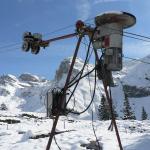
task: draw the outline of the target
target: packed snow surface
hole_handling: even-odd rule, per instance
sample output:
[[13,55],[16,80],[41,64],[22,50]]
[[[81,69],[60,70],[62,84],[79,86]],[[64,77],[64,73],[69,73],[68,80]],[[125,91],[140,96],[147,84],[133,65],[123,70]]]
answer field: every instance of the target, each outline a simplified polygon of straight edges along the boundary
[[[55,79],[56,80],[50,81],[28,73],[23,74],[18,77],[11,75],[4,75],[0,77],[0,105],[5,104],[7,108],[6,110],[0,110],[0,149],[5,150],[24,150],[28,148],[30,150],[36,149],[37,150],[41,150],[45,149],[48,141],[48,137],[33,139],[35,137],[42,134],[47,135],[51,130],[53,120],[46,118],[45,96],[48,90],[56,86],[63,87],[68,69],[69,65],[70,67],[71,58],[70,58],[63,61],[57,71]],[[150,117],[150,108],[149,110],[150,102],[149,100],[150,96],[149,92],[150,84],[150,65],[139,62],[127,62],[121,72],[115,72],[113,75],[115,86],[111,88],[112,90],[112,95],[116,110],[119,116],[117,122],[120,135],[124,150],[149,150],[150,144],[150,120],[141,121],[141,111],[143,106]],[[71,115],[64,117],[60,117],[56,132],[69,131],[56,135],[56,139],[62,150],[83,150],[87,148],[82,146],[96,140],[92,128],[91,114],[94,113],[94,119],[93,123],[96,134],[100,144],[103,148],[103,150],[119,150],[118,144],[116,138],[115,131],[109,131],[108,128],[110,121],[99,121],[97,115],[102,94],[104,94],[103,87],[101,81],[97,81],[96,92],[93,104],[85,113],[80,116]],[[82,79],[74,95],[76,100],[75,105],[75,110],[80,111],[84,110],[89,105],[94,85],[94,72],[88,77]],[[137,120],[121,120],[123,115],[122,112],[124,96],[124,85],[134,90],[129,92],[129,99],[131,106],[135,113]],[[77,59],[72,78],[80,71],[83,65],[83,61],[81,59]],[[93,65],[87,65],[84,74],[93,68]],[[57,150],[58,148],[53,139],[52,150]],[[143,61],[150,62],[150,55],[142,60]],[[71,109],[74,105],[73,98],[69,105]],[[144,96],[143,90],[146,94]],[[140,94],[140,97],[136,96]],[[137,95],[134,93],[137,92]]]
[[[28,150],[34,150],[32,149],[41,150],[45,149],[48,141],[48,137],[36,139],[31,139],[31,137],[35,137],[37,135],[45,134],[49,133],[53,122],[52,119],[40,118],[43,114],[34,113],[34,115],[39,116],[39,118],[31,118],[15,116],[14,119],[20,119],[21,123],[12,124],[0,123],[0,149],[9,150],[26,150],[28,147]],[[91,141],[95,141],[95,137],[92,128],[92,122],[89,120],[85,120],[75,119],[71,117],[61,117],[58,123],[56,131],[65,131],[69,130],[71,132],[66,132],[59,134],[55,136],[57,141],[62,150],[83,150],[87,148],[80,146],[83,144],[87,144]],[[149,150],[150,142],[150,121],[128,121],[130,120],[122,121],[120,119],[117,123],[119,130],[120,135],[124,150]],[[107,130],[107,129],[111,121],[101,121],[95,120],[93,123],[100,144],[103,148],[103,150],[119,150],[115,132]],[[57,150],[58,148],[54,141],[53,141],[51,149],[53,150]],[[0,119],[12,118],[13,117],[8,117],[0,117]]]

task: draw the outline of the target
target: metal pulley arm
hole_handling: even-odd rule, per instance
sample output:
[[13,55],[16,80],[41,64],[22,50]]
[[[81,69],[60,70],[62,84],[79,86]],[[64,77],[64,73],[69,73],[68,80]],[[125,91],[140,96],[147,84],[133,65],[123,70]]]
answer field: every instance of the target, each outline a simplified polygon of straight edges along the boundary
[[[70,68],[69,67],[69,71],[66,79],[65,85],[63,91],[63,96],[61,100],[61,103],[63,103],[66,92],[68,88],[68,85],[70,81],[73,69],[77,56],[81,42],[83,36],[81,35],[80,35],[77,43],[75,51],[73,57]],[[61,112],[58,112],[54,120],[50,135],[47,145],[46,150],[50,150],[51,145],[52,141],[53,138],[55,134],[55,130],[59,119],[60,113]]]
[[91,36],[92,32],[93,32],[93,28],[90,27],[85,25],[81,20],[80,20],[76,22],[76,32],[74,33],[68,34],[61,36],[53,38],[46,40],[42,40],[42,35],[38,33],[33,33],[33,34],[30,32],[25,32],[23,35],[23,41],[22,50],[26,52],[28,52],[31,48],[31,52],[34,54],[38,54],[40,51],[41,46],[43,48],[50,46],[49,45],[49,43],[60,40],[71,38],[77,36],[77,35],[79,36],[83,35],[81,36],[87,35]]
[[34,34],[31,34],[31,32],[28,32],[24,33],[23,39],[24,41],[22,46],[22,50],[26,52],[28,52],[31,48],[31,52],[34,54],[38,54],[40,50],[41,47],[46,48],[44,47],[48,47],[49,43],[60,40],[70,38],[78,35],[78,33],[74,33],[61,36],[57,37],[47,40],[42,40],[42,35],[38,33]]
[[48,44],[52,42],[64,39],[70,38],[78,35],[78,33],[71,33],[73,34],[69,34],[62,36],[61,36],[47,40],[43,41],[40,42],[41,46],[43,44]]

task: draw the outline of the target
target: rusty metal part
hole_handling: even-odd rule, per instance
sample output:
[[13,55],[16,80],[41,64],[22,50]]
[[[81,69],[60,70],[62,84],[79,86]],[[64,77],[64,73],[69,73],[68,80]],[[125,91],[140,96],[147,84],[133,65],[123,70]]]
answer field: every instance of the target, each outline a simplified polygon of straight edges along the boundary
[[[118,143],[120,150],[124,150],[123,149],[120,137],[118,129],[116,122],[115,116],[113,110],[112,103],[112,99],[111,94],[109,97],[109,93],[107,89],[108,86],[106,81],[104,80],[102,80],[102,81],[104,88],[104,89],[106,96],[108,102],[111,115],[112,119],[112,122],[114,126],[115,130]],[[99,63],[99,57],[96,49],[94,49],[96,60],[97,63]]]
[[[83,36],[80,36],[78,40],[78,42],[75,50],[71,64],[67,77],[65,85],[63,91],[64,93],[62,99],[62,103],[63,103],[65,96],[65,94],[68,88],[68,86],[71,76],[75,62],[75,61],[77,57],[78,52],[81,41]],[[60,114],[58,113],[55,118],[54,121],[51,131],[51,135],[50,135],[46,149],[46,150],[50,150],[51,145],[52,141],[53,138],[55,134],[55,130],[59,119]]]

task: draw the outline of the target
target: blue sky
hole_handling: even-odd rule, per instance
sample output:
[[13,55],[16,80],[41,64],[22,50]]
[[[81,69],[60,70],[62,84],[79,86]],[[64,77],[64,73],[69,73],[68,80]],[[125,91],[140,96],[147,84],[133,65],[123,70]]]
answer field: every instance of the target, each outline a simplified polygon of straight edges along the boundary
[[[150,14],[149,7],[150,9],[150,4],[149,0],[1,0],[0,11],[0,20],[1,18],[0,29],[0,74],[11,74],[18,75],[22,73],[27,72],[46,77],[46,78],[53,79],[56,70],[63,59],[72,55],[74,50],[77,39],[75,38],[51,43],[49,47],[41,51],[39,55],[33,55],[29,53],[25,53],[21,51],[22,35],[24,31],[38,32],[44,34],[43,39],[48,39],[57,36],[65,34],[74,32],[75,28],[74,25],[76,21],[80,19],[84,20],[92,18],[98,14],[106,11],[117,10],[126,11],[131,13],[136,16],[137,20],[136,25],[129,29],[127,31],[144,35],[149,37],[150,33]],[[150,54],[150,43],[148,43],[128,38],[124,38],[124,42],[123,49],[125,55],[136,58],[140,58]],[[53,33],[52,32],[58,29],[68,26],[71,25],[70,28],[65,29],[65,30]],[[82,47],[78,56],[84,58],[84,47]],[[90,19],[88,22],[92,23],[95,21]],[[8,46],[12,44],[17,44],[13,46]]]

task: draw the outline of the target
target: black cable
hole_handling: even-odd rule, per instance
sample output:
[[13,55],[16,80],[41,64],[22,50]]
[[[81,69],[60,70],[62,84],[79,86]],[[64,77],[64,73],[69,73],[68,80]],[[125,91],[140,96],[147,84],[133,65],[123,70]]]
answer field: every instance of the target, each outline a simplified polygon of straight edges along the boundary
[[61,150],[61,149],[57,142],[55,135],[54,134],[54,139],[55,143],[57,146],[59,150]]
[[[81,76],[81,72],[82,73],[84,68],[82,68],[77,74],[74,78],[73,76],[73,78],[69,83],[69,87],[71,87],[70,83],[71,85],[73,81],[74,82],[77,78],[80,74]],[[91,54],[90,54],[88,59],[87,60],[88,63],[93,52],[93,50],[92,48]],[[80,42],[85,45],[85,50],[87,45],[88,47],[88,44],[83,42]],[[85,40],[85,37],[84,38]]]
[[[96,141],[98,144],[98,146],[99,150],[101,150],[101,148],[98,140],[94,126],[93,121],[93,107],[92,110],[92,127],[93,131]],[[92,98],[92,92],[91,87],[90,78],[88,74],[88,78],[90,90],[91,100]],[[89,73],[88,67],[87,65],[87,70]]]
[[[115,29],[110,27],[103,27],[103,28],[112,30],[120,32],[120,34],[127,37],[132,38],[139,40],[145,41],[146,42],[150,42],[149,40],[144,40],[146,39],[150,39],[150,37],[138,34],[124,31],[122,33],[122,30]],[[124,35],[125,32],[125,34],[134,35],[132,36]],[[140,38],[135,38],[137,37],[142,37]],[[140,39],[143,38],[145,39]],[[119,34],[119,33],[118,32],[118,34]],[[136,37],[133,37],[134,36]]]
[[98,144],[98,149],[101,150],[101,145],[100,147],[99,141],[97,137],[96,133],[93,122],[93,110],[92,112],[92,127],[93,131],[96,141]]
[[18,46],[20,45],[20,42],[16,42],[18,43],[14,43],[6,45],[0,46],[0,50],[1,49],[9,47],[7,48],[11,47]]
[[[150,42],[149,40],[144,40],[146,39],[150,39],[150,37],[138,34],[124,31],[123,33],[125,33],[125,34],[121,34],[126,37],[131,38],[138,40],[145,41],[146,42]],[[70,26],[74,26],[75,25],[70,25],[62,28],[60,28],[49,33],[45,33],[44,35],[49,34],[58,33],[56,32],[62,31],[66,29],[72,27]],[[14,43],[6,45],[0,47],[0,49],[4,48],[8,48],[6,47],[10,48],[14,46],[16,46],[22,43],[18,42],[15,42],[17,43]],[[106,27],[104,28],[106,28],[114,30],[121,32],[123,32],[119,30],[115,29],[108,27],[110,28]],[[142,37],[140,38],[135,38],[137,37]],[[124,35],[126,34],[130,34],[128,35]],[[134,35],[132,36],[128,36],[130,35]],[[86,43],[81,42],[84,44]],[[143,38],[145,39],[140,39]]]
[[[61,150],[61,149],[57,142],[55,135],[55,132],[53,137],[54,137],[55,144],[57,145],[57,146],[59,150]],[[53,122],[54,124],[54,120],[53,118]]]
[[[60,31],[62,31],[69,28],[74,26],[74,24],[70,25],[69,25],[65,27],[60,28],[48,33],[42,34],[45,35],[43,36],[48,35],[59,32]],[[150,37],[139,34],[128,32],[124,31],[125,34],[129,34],[135,36],[136,37],[140,37],[146,39],[150,39]],[[10,47],[21,44],[20,42],[15,42],[17,43],[14,43],[6,45],[0,47],[0,49],[8,47]],[[150,41],[145,40],[138,38],[130,37],[132,36],[122,35],[130,38],[132,38],[144,41],[149,42],[150,42]],[[112,28],[108,27],[104,27],[106,28],[114,30],[121,32],[122,32],[122,31]],[[89,20],[91,20],[95,17],[91,17],[93,18],[87,19],[86,18],[85,22]]]
[[148,62],[138,59],[125,56],[123,56],[124,58],[136,61],[141,62],[146,64],[150,64],[150,62]]
[[18,47],[14,49],[8,49],[4,50],[6,49],[0,51],[0,53],[8,53],[13,52],[17,50],[20,50],[20,48]]
[[[77,81],[83,78],[94,71],[95,67],[93,69],[86,74],[84,75],[79,79],[80,78],[77,79],[78,76],[81,75],[83,68],[79,71],[75,77],[71,80],[68,86],[68,88],[69,88],[74,85]],[[87,62],[88,62],[93,52],[93,50],[92,48],[91,54],[90,54],[88,59]]]
[[92,73],[95,69],[95,66],[93,69],[84,75],[80,78],[78,79],[68,86],[69,89],[71,87],[78,82],[80,80]]
[[[74,80],[75,82],[75,80],[78,76],[80,74],[83,72],[84,68],[83,67],[79,73],[78,71],[78,74],[71,80],[69,84],[71,84]],[[89,56],[88,55],[89,58],[87,60],[88,63],[90,59],[93,52],[93,48],[92,50]],[[86,43],[80,42],[85,45],[85,50],[86,48],[86,46],[90,46]],[[68,86],[71,87],[71,85]],[[85,41],[85,36],[84,39]],[[91,46],[90,47],[91,49]]]
[[[67,111],[67,114],[73,111],[74,111],[76,99],[75,98],[74,94],[73,92],[74,101],[73,108],[71,110]],[[72,91],[68,89],[69,91],[69,93],[70,91],[72,95]]]
[[[111,90],[111,87],[109,85],[109,96],[111,100],[110,102],[113,113],[114,116],[115,114],[114,113],[113,102]],[[114,131],[113,130],[113,122],[111,118],[111,122],[108,128],[108,130]],[[116,115],[115,118],[116,120]]]
[[[78,85],[82,75],[84,68],[86,64],[86,59],[83,66],[83,67],[80,74],[79,79],[78,79],[74,88],[67,102],[65,108],[69,102],[71,99],[71,98],[75,91]],[[88,52],[87,53],[88,55]]]
[[138,40],[146,42],[150,42],[149,40],[147,40],[135,37],[123,34],[120,34],[126,37]]
[[92,97],[90,102],[86,109],[80,112],[71,112],[71,113],[79,115],[87,111],[90,107],[94,99],[96,88],[96,68],[95,71],[95,75],[94,88]]
[[64,27],[63,27],[55,30],[51,32],[45,33],[44,32],[43,36],[51,35],[51,34],[59,32],[72,27],[75,25],[69,25]]
[[[87,63],[88,58],[90,50],[91,43],[92,43],[95,32],[97,28],[95,28],[90,39],[90,41],[88,47],[87,53],[86,56],[82,69],[79,79],[81,78],[82,75],[85,67]],[[78,81],[75,86],[72,92],[72,93],[69,98],[67,102],[66,103],[65,107],[67,107],[67,105],[71,99],[72,96],[76,89],[78,85],[80,80],[78,80]]]
[[123,33],[130,34],[136,36],[142,37],[143,38],[150,39],[150,37],[142,35],[129,32],[124,31],[126,32]]

